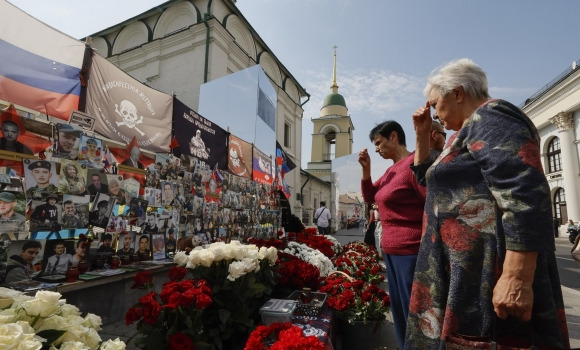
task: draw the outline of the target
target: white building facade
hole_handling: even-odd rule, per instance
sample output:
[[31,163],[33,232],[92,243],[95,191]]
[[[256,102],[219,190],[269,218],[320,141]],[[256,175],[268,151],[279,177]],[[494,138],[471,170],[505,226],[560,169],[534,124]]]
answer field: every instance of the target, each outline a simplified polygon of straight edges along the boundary
[[[158,90],[175,96],[193,110],[199,110],[200,85],[259,64],[263,69],[277,92],[276,111],[276,138],[295,164],[301,164],[301,145],[303,106],[309,96],[304,89],[271,51],[235,5],[235,1],[225,0],[175,0],[167,1],[148,11],[90,36],[91,45],[99,54],[138,80]],[[296,198],[301,186],[300,169],[298,167],[284,176],[293,195],[289,199],[291,207],[297,209],[296,215],[300,217],[301,204]],[[225,129],[227,125],[219,125]]]
[[542,164],[551,189],[552,209],[552,215],[559,220],[561,224],[571,220],[578,222],[580,218],[580,154],[579,150],[580,120],[580,70],[575,62],[566,70],[525,102],[521,108],[532,120],[538,129],[541,139]]

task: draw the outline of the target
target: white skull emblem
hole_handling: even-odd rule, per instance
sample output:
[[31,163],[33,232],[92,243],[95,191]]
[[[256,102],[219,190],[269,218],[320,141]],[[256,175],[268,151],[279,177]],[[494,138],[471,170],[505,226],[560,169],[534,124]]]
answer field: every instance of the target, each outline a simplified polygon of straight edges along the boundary
[[123,119],[124,125],[130,128],[134,128],[137,124],[142,123],[143,116],[138,117],[138,111],[134,104],[127,100],[123,100],[120,104],[120,109],[118,109],[118,105],[115,105],[116,109],[116,113]]
[[143,116],[138,116],[138,111],[134,104],[127,100],[123,100],[120,105],[120,111],[119,109],[119,105],[115,104],[115,112],[124,120],[121,122],[116,122],[117,126],[121,126],[124,125],[131,129],[135,129],[137,131],[143,136],[145,134],[135,126],[138,124],[143,123]]

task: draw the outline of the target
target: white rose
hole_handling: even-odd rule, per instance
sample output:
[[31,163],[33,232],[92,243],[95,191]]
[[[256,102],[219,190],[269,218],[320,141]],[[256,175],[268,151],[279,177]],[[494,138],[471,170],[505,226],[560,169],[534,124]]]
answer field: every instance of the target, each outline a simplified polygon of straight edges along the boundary
[[31,336],[30,338],[24,339],[21,340],[17,348],[14,349],[18,350],[40,350],[42,347],[42,343],[38,340]]
[[70,315],[79,316],[81,315],[81,313],[79,309],[75,306],[70,304],[66,304],[65,302],[65,304],[61,306],[61,313],[60,311],[61,316],[66,317]]
[[59,310],[60,306],[58,302],[60,297],[60,293],[44,291],[42,292],[37,292],[36,298],[23,302],[22,306],[28,316],[33,317],[39,316],[44,318],[54,314]]
[[43,300],[50,303],[58,303],[58,302],[62,296],[60,293],[56,292],[41,290],[36,293],[35,298]]
[[260,268],[259,263],[257,259],[245,258],[242,261],[246,273],[254,271],[258,272]]
[[189,259],[189,257],[184,251],[180,251],[176,253],[174,257],[174,261],[178,266],[185,267]]
[[256,260],[259,259],[259,254],[258,248],[254,246],[253,248],[249,248],[245,250],[245,258],[254,259]]
[[17,310],[13,308],[9,308],[11,309],[6,309],[1,311],[0,314],[0,324],[7,323],[11,323],[17,320]]
[[1,287],[0,288],[0,298],[10,298],[14,299],[15,297],[23,295],[23,293],[9,288]]
[[55,329],[59,330],[66,326],[66,319],[58,315],[54,315],[44,319],[39,319],[35,325],[35,328],[37,332],[44,330]]
[[258,258],[261,260],[266,258],[267,254],[267,250],[268,248],[263,246],[263,247],[260,248],[258,252]]
[[98,349],[99,344],[101,343],[101,340],[100,336],[96,330],[92,328],[89,328],[83,335],[80,339],[80,340],[83,344],[88,345],[90,349]]
[[277,248],[273,247],[268,247],[267,250],[266,258],[269,260],[271,265],[274,265],[278,259],[278,252]]
[[219,261],[224,260],[226,259],[226,255],[225,250],[223,245],[217,245],[211,248],[210,248],[214,255],[214,261]]
[[9,350],[16,349],[21,340],[26,338],[22,328],[19,324],[15,323],[8,324],[0,324],[0,349]]
[[83,324],[83,325],[90,328],[93,328],[98,331],[101,330],[102,320],[100,316],[90,313],[89,313],[85,316],[85,320]]
[[100,349],[103,350],[125,350],[126,348],[126,344],[118,338],[114,340],[108,340],[102,343]]
[[238,260],[242,260],[245,256],[245,250],[243,247],[239,246],[232,246],[231,253],[233,259]]
[[14,300],[14,298],[19,296],[23,293],[17,291],[2,287],[0,287],[0,309],[5,309],[9,307],[13,304]]
[[202,266],[209,267],[211,266],[214,260],[214,253],[210,250],[205,249],[207,250],[200,251],[198,254],[199,262]]
[[243,262],[239,261],[235,261],[231,263],[230,264],[228,268],[229,275],[227,277],[228,280],[233,281],[242,276],[245,275],[245,266]]
[[78,341],[69,341],[62,343],[62,345],[58,349],[54,347],[51,347],[51,350],[90,350],[90,347],[89,347],[82,343]]

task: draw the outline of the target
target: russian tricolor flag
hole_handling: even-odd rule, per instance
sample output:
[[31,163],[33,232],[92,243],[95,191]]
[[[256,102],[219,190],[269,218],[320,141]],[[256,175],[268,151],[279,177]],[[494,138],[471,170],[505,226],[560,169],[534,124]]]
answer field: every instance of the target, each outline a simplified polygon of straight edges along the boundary
[[78,109],[81,90],[81,83],[80,74],[83,63],[85,44],[39,21],[8,2],[4,0],[0,0],[0,12],[2,16],[0,23],[0,99],[53,116],[67,121],[72,110]]

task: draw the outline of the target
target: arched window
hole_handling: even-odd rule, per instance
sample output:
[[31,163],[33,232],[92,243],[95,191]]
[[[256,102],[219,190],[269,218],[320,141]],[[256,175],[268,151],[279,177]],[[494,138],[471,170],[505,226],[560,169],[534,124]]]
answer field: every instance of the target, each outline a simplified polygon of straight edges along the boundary
[[564,206],[566,201],[565,196],[565,191],[563,188],[559,188],[554,194],[553,202],[554,206],[554,212],[557,219],[562,223],[562,214],[561,207],[563,204]]
[[336,131],[332,130],[328,132],[327,132],[325,136],[326,144],[325,143],[324,156],[324,162],[328,162],[332,161],[335,157],[336,135]]
[[550,142],[548,146],[548,157],[549,173],[551,173],[562,170],[561,161],[561,153],[560,142],[558,137],[554,137]]

